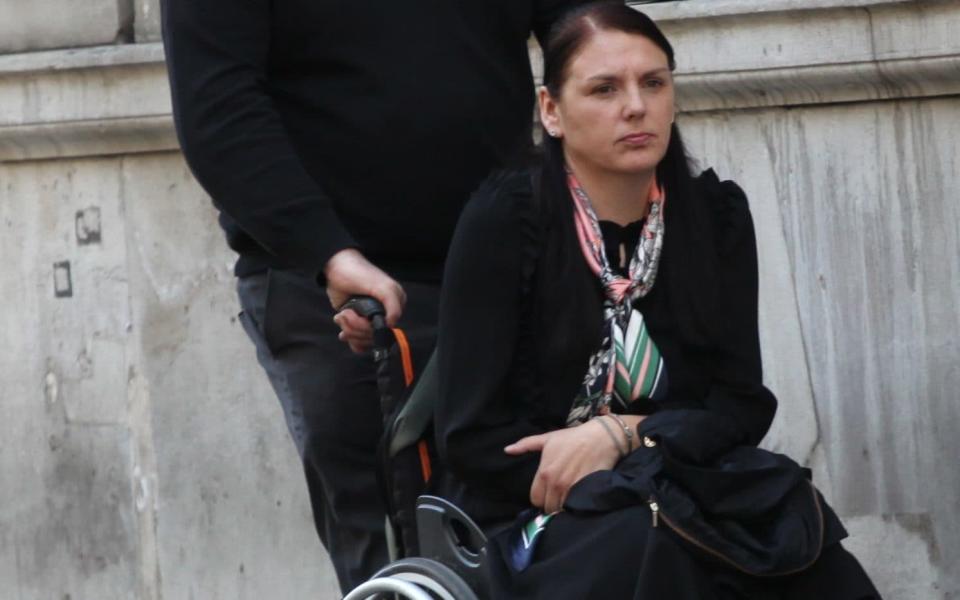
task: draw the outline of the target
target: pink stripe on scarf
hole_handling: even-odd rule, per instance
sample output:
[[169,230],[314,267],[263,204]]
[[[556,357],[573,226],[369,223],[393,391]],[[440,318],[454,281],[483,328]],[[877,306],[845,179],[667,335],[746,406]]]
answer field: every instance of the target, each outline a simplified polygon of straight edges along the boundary
[[610,368],[612,369],[608,369],[608,376],[604,391],[604,394],[607,395],[611,394],[614,388],[615,378],[615,369]]
[[649,339],[648,339],[642,364],[639,376],[631,393],[631,400],[637,399],[640,395],[642,384],[644,381],[649,367],[652,350],[652,345]]
[[622,362],[617,362],[617,370],[622,377],[628,381],[630,380],[629,372],[626,367]]
[[584,229],[588,227],[579,217],[576,221],[578,238],[581,246],[581,248],[588,265],[595,274],[599,275],[601,271],[601,266],[595,257],[595,253],[591,247],[588,234]]

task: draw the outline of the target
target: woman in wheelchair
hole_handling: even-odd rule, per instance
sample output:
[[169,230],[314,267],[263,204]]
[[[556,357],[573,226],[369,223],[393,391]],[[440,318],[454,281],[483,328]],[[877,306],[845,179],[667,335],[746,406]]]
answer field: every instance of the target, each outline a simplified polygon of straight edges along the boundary
[[672,48],[652,20],[616,1],[584,6],[555,27],[545,53],[544,85],[538,95],[545,140],[533,166],[493,174],[479,189],[464,212],[449,254],[444,281],[437,352],[441,391],[435,417],[437,444],[450,473],[440,491],[474,518],[490,536],[485,564],[493,598],[763,599],[804,600],[880,598],[859,564],[838,542],[847,534],[809,480],[809,472],[787,458],[757,449],[773,418],[777,401],[762,383],[757,323],[757,257],[754,230],[745,194],[734,182],[720,181],[711,169],[694,177],[676,124]]

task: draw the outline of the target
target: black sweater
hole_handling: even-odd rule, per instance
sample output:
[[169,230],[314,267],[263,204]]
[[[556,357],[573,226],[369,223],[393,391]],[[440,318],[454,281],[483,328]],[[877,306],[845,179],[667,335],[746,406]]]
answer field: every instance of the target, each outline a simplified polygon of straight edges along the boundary
[[[479,189],[465,210],[452,243],[441,298],[438,355],[441,390],[434,420],[438,443],[451,475],[438,489],[486,527],[509,520],[529,505],[529,492],[540,454],[505,455],[503,447],[524,437],[564,427],[568,411],[584,377],[589,358],[601,344],[603,293],[597,277],[590,271],[576,242],[571,208],[560,211],[539,207],[527,173],[497,174]],[[711,170],[697,178],[690,202],[705,213],[712,243],[704,259],[715,266],[720,284],[710,310],[720,325],[708,342],[689,336],[691,316],[680,296],[697,287],[677,252],[688,242],[678,219],[678,198],[667,197],[665,244],[656,284],[649,294],[636,303],[665,362],[670,387],[662,404],[635,402],[630,412],[645,414],[667,409],[707,410],[739,433],[741,443],[757,444],[764,436],[775,412],[776,398],[763,386],[757,321],[757,250],[751,217],[744,194],[733,182],[720,182]]]
[[334,252],[355,246],[397,278],[438,280],[453,227],[470,191],[495,166],[506,162],[529,143],[533,92],[526,42],[532,30],[541,38],[562,10],[583,0],[418,0],[359,2],[355,0],[163,0],[163,28],[177,130],[187,162],[219,210],[230,246],[241,255],[236,269],[239,276],[270,267],[296,267],[317,273]]

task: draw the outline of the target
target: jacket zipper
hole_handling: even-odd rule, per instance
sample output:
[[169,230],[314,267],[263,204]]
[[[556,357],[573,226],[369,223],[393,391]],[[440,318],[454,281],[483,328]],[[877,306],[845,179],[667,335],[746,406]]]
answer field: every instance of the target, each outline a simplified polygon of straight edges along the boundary
[[824,536],[824,520],[821,506],[815,489],[812,483],[808,481],[817,511],[819,526],[819,541],[818,550],[814,558],[804,566],[789,571],[772,574],[756,573],[743,568],[734,561],[721,553],[699,541],[674,523],[667,515],[662,514],[660,505],[652,495],[648,500],[648,504],[651,511],[653,527],[658,527],[660,519],[672,530],[688,542],[746,574],[758,577],[768,577],[789,575],[804,571],[814,564],[819,558],[822,551]]

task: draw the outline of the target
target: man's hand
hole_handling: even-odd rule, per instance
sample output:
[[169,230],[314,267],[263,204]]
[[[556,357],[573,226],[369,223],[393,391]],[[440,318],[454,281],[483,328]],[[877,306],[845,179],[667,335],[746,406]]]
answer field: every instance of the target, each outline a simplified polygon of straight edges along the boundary
[[[327,284],[326,291],[332,306],[336,311],[353,296],[364,295],[374,297],[385,306],[387,325],[394,326],[401,316],[406,300],[405,292],[397,282],[371,263],[356,249],[345,249],[335,254],[325,265],[324,272]],[[372,327],[367,319],[358,315],[352,310],[345,310],[338,313],[334,318],[335,323],[342,329],[338,339],[347,343],[352,351],[360,353],[368,349],[372,343]]]
[[612,469],[620,457],[620,451],[599,423],[589,421],[576,427],[557,430],[544,434],[526,437],[506,447],[505,452],[514,456],[529,452],[541,452],[541,460],[530,491],[531,503],[549,514],[560,510],[571,487],[585,476],[596,471]]

